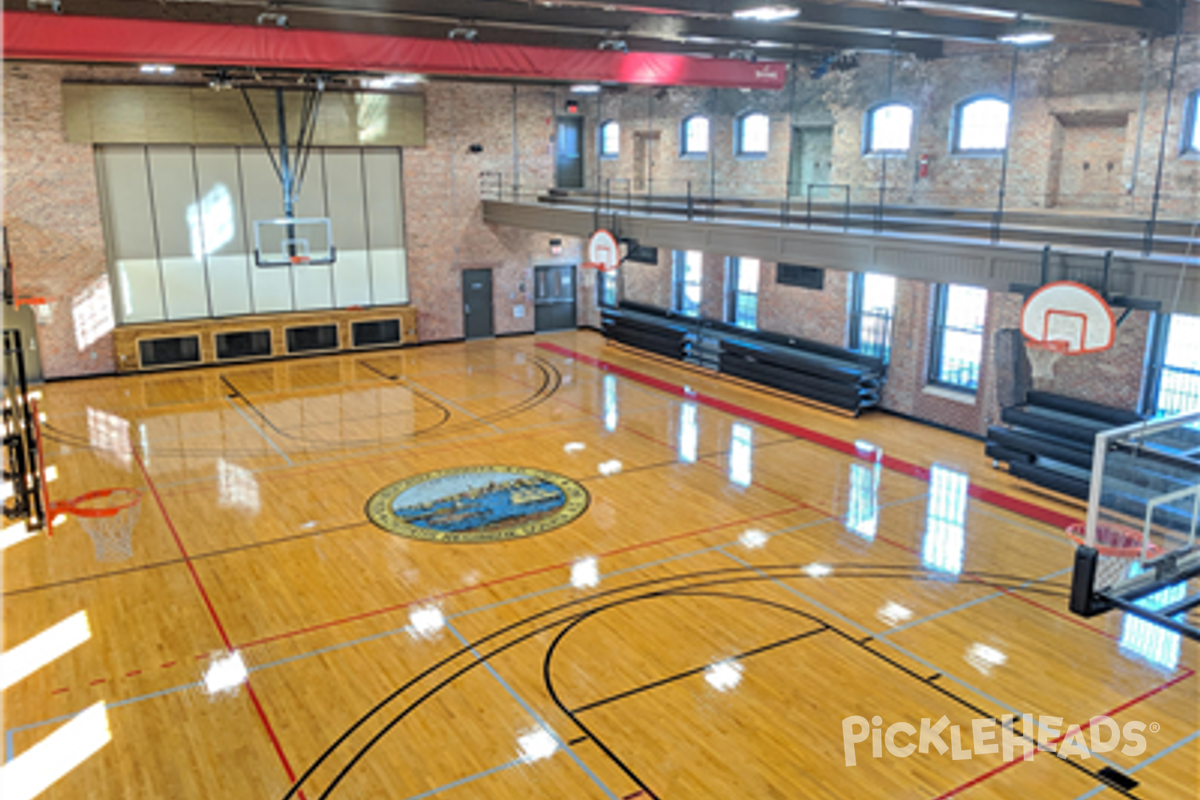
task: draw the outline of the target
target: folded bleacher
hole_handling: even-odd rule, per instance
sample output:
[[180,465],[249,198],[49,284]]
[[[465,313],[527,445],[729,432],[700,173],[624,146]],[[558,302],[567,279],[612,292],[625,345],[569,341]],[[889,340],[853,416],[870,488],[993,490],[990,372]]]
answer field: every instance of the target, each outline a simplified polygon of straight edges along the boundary
[[845,349],[797,337],[763,331],[753,331],[713,320],[690,318],[641,304],[623,302],[619,309],[603,309],[602,324],[604,335],[613,341],[776,389],[857,414],[878,404],[887,370],[882,360]]
[[1006,463],[1011,474],[1050,489],[1082,499],[1088,498],[1095,436],[1101,431],[1137,422],[1144,418],[1134,412],[1044,392],[1030,391],[1024,404],[1002,409],[1001,420],[1004,424],[988,427],[985,452],[996,461]]

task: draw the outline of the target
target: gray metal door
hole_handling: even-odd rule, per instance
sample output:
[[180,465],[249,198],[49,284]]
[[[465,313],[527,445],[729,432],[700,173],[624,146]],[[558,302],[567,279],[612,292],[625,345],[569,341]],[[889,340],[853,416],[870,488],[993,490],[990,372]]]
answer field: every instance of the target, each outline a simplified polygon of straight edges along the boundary
[[462,286],[464,318],[464,335],[469,339],[490,337],[494,335],[493,318],[492,271],[488,269],[470,269],[462,271]]
[[541,331],[572,329],[576,327],[576,308],[575,267],[570,265],[557,265],[535,267],[535,331]]
[[[829,184],[832,172],[832,137],[833,131],[831,127],[794,127],[793,132],[793,145],[791,157],[790,173],[791,195],[799,197],[807,197],[809,185]],[[813,189],[813,199],[827,199],[830,195],[828,188]]]
[[583,188],[584,182],[582,118],[575,117],[558,118],[556,146],[556,187],[561,188]]

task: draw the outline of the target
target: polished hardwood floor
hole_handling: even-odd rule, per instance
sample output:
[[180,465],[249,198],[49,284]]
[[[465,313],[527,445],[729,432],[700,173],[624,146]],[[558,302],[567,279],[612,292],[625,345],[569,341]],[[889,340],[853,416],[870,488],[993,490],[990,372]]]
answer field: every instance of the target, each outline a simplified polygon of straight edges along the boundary
[[[4,645],[9,649],[83,611],[91,634],[5,691],[3,726],[9,763],[101,702],[112,737],[40,795],[49,798],[488,798],[977,798],[1198,797],[1200,737],[1196,644],[1115,614],[1084,621],[1065,610],[1073,551],[1060,526],[1082,512],[994,470],[979,442],[877,412],[855,420],[610,346],[592,332],[569,333],[55,384],[43,388],[45,450],[56,501],[104,487],[133,487],[144,493],[127,556],[101,561],[77,518],[62,519],[53,532],[11,544],[3,553]],[[574,522],[537,535],[488,543],[449,544],[400,537],[369,522],[364,507],[377,490],[426,472],[476,465],[531,467],[566,476],[586,488],[591,503]],[[1049,741],[1099,715],[1145,724],[1145,748],[1017,760],[974,748],[972,720],[1039,714],[1036,734]],[[854,746],[856,764],[847,766],[845,719],[935,725],[944,715],[962,734],[955,751],[873,756],[870,738]],[[1119,790],[1105,781],[1114,771],[1131,779]]]

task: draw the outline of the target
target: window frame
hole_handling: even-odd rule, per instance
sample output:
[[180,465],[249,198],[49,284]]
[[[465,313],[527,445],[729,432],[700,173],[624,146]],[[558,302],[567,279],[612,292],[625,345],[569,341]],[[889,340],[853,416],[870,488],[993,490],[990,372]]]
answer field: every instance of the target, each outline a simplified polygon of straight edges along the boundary
[[[749,259],[758,263],[759,269],[754,292],[742,292],[740,288],[740,281],[742,261],[748,257],[731,257],[726,257],[726,277],[725,322],[745,330],[758,330],[758,304],[762,283],[762,259]],[[743,294],[750,295],[754,297],[754,310],[753,319],[751,325],[745,325],[738,321],[738,301]]]
[[[1001,157],[1009,148],[1012,129],[1013,108],[1011,103],[1005,98],[992,94],[981,94],[972,96],[959,101],[954,107],[951,128],[951,143],[950,151],[952,155],[962,157]],[[968,107],[982,101],[996,101],[1002,103],[1008,107],[1008,123],[1005,129],[1005,146],[999,149],[977,148],[964,148],[961,144],[963,129],[963,115]]]
[[[681,121],[680,126],[679,155],[683,158],[707,158],[712,148],[712,121],[706,114],[698,113],[684,117]],[[701,119],[706,122],[705,150],[691,150],[688,146],[688,129],[690,124]]]
[[[1158,416],[1165,413],[1161,407],[1164,372],[1168,371],[1192,375],[1200,386],[1200,371],[1185,366],[1168,365],[1166,359],[1172,319],[1175,315],[1170,313],[1156,313],[1151,323],[1150,336],[1150,351],[1143,383],[1142,412],[1150,416]],[[1178,409],[1166,412],[1171,415],[1190,412]],[[1199,402],[1193,410],[1200,410]],[[1180,316],[1197,316],[1181,314]]]
[[[986,289],[965,284],[940,283],[934,287],[933,304],[933,322],[930,340],[927,379],[928,385],[973,396],[977,395],[983,374],[983,369],[986,344],[985,340],[989,297]],[[945,353],[945,335],[948,329],[979,336],[979,357],[976,363],[973,386],[948,380],[942,378],[942,364]],[[946,323],[951,288],[955,285],[984,292],[983,318],[979,330],[975,331],[961,328],[950,328]]]
[[[598,155],[602,159],[610,160],[619,158],[620,154],[620,124],[618,120],[609,118],[603,121],[599,126],[597,132]],[[605,150],[605,130],[610,126],[616,126],[616,149],[611,152]]]
[[[620,304],[620,288],[618,278],[618,271],[596,270],[598,276],[596,281],[597,293],[596,302],[599,309],[611,308],[618,308]],[[609,303],[608,294],[609,287],[612,291],[612,299]]]
[[[756,159],[763,159],[770,153],[770,115],[765,112],[757,110],[750,110],[740,114],[735,118],[734,131],[734,155],[739,158]],[[765,149],[760,151],[750,151],[745,149],[745,124],[752,117],[762,117],[766,120],[767,128],[767,140]]]
[[1200,157],[1200,89],[1196,89],[1188,95],[1185,102],[1183,127],[1180,153],[1184,156],[1191,157]]
[[[695,319],[700,319],[703,299],[703,251],[674,250],[672,261],[672,304],[671,311],[679,315]],[[695,253],[700,257],[699,272],[699,277],[695,284],[699,289],[699,296],[696,301],[696,307],[694,313],[684,310],[684,300],[686,296],[686,287],[690,284],[687,280],[687,258],[690,253]]]
[[[880,353],[864,350],[863,327],[864,316],[863,301],[866,293],[865,288],[866,279],[871,273],[896,280],[895,276],[887,276],[882,273],[856,272],[851,275],[850,292],[850,304],[848,342],[848,349],[872,357],[879,358],[886,364],[890,362],[890,355],[893,343],[893,334],[896,311],[895,295],[893,295],[892,308],[886,319]],[[880,316],[872,313],[873,318]]]
[[[864,123],[863,154],[869,156],[906,156],[912,152],[914,135],[916,128],[916,110],[914,106],[897,100],[889,100],[876,104],[867,110]],[[893,106],[907,108],[911,116],[908,134],[908,143],[904,149],[877,149],[873,147],[873,138],[876,125],[875,120],[876,114]]]

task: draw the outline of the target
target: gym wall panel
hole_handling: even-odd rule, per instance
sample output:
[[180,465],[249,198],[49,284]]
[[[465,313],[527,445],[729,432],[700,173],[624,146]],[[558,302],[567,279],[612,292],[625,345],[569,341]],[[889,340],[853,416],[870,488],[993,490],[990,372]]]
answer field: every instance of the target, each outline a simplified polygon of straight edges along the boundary
[[370,267],[366,234],[366,219],[364,185],[364,164],[361,150],[328,150],[323,153],[327,196],[338,198],[338,213],[330,216],[333,229],[333,237],[338,249],[338,260],[333,266],[334,284],[334,303],[339,307],[371,304]]
[[[104,144],[157,144],[261,146],[257,129],[240,91],[216,92],[206,86],[115,84],[62,82],[64,133],[68,142]],[[316,147],[357,146],[369,145],[395,147],[425,145],[425,99],[421,93],[324,92],[312,142]],[[264,130],[275,136],[278,126],[274,91],[250,89],[247,93]],[[307,94],[298,88],[285,90],[285,119],[291,140],[295,139],[300,127],[300,112]]]
[[148,159],[155,224],[166,309],[167,320],[187,319],[210,316],[206,270],[203,259],[204,245],[196,191],[196,180],[192,147],[165,146],[148,149]]
[[251,266],[245,226],[241,216],[241,181],[236,148],[229,147],[209,147],[195,149],[195,159],[200,223],[207,269],[212,316],[217,317],[251,313],[253,309],[250,284]]
[[145,147],[140,146],[119,146],[100,149],[96,157],[97,172],[101,186],[104,230],[109,261],[112,266],[112,279],[118,322],[142,322],[162,319],[164,311]]
[[283,217],[282,189],[275,166],[262,148],[177,145],[134,146],[107,145],[97,148],[97,170],[104,199],[103,212],[114,291],[122,323],[147,322],[404,303],[408,300],[399,150],[384,148],[313,148],[306,164],[293,160],[292,165],[304,178],[295,208],[297,218],[329,218],[337,255],[334,265],[257,266],[254,259],[254,222]]

